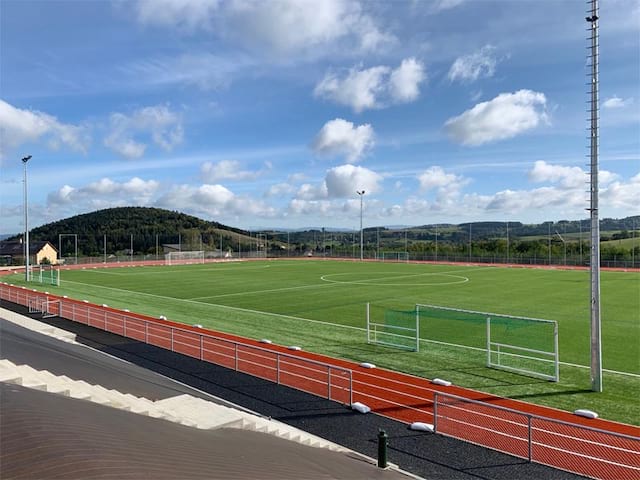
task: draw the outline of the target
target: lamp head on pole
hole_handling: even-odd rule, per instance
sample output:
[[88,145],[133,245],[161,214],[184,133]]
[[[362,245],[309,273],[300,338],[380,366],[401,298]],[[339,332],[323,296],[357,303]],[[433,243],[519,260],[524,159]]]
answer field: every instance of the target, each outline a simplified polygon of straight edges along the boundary
[[33,157],[31,155],[27,155],[29,156],[26,156],[21,159],[23,163],[27,164],[26,163]]
[[365,190],[361,190],[363,191],[357,191],[355,192],[359,195],[363,195],[365,194]]

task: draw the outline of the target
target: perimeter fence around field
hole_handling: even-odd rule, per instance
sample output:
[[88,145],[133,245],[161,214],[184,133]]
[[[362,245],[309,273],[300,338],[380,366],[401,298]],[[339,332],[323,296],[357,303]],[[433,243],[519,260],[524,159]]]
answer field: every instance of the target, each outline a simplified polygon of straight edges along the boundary
[[346,368],[280,351],[277,346],[253,345],[194,327],[180,326],[168,321],[28,289],[0,282],[0,299],[28,307],[31,313],[40,313],[42,317],[57,316],[245,373],[347,405],[359,400],[370,406],[374,412],[405,422],[420,420],[433,422],[435,432],[473,443],[542,464],[603,480],[640,479],[640,438],[543,417],[442,392],[428,386],[409,382],[414,377],[407,377],[407,383],[377,376],[375,370]]
[[434,429],[437,433],[495,449],[515,456],[594,478],[610,480],[640,479],[640,438],[538,416],[437,391],[434,395]]

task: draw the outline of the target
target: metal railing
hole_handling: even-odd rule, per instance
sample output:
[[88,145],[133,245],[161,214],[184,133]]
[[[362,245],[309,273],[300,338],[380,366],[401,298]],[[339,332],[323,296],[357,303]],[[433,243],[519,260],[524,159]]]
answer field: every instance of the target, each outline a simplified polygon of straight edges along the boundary
[[180,327],[169,322],[72,299],[57,296],[0,283],[0,299],[27,306],[32,313],[41,312],[47,316],[54,315],[163,348],[201,360],[213,363],[268,380],[348,405],[353,403],[352,370],[280,351],[276,348],[263,347],[199,331],[197,327]]
[[611,480],[640,478],[640,438],[539,416],[450,394],[434,392],[434,432],[464,440],[536,462],[598,479]]

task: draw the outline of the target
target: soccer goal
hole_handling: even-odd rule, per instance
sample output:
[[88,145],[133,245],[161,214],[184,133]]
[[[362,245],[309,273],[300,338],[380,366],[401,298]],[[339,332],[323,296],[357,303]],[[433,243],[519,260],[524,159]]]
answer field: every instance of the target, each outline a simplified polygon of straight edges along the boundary
[[196,264],[204,264],[204,251],[182,251],[180,252],[170,252],[165,255],[165,265],[173,265]]
[[419,351],[419,317],[416,310],[403,311],[399,310],[373,308],[368,302],[366,308],[366,319],[367,343],[381,345],[411,351]]
[[379,259],[383,262],[408,262],[409,258],[409,255],[407,251],[401,252],[387,252],[383,251],[379,253]]
[[60,284],[60,269],[53,265],[38,265],[30,268],[30,273],[29,278],[31,282],[36,282],[41,284],[59,286]]
[[486,363],[488,367],[557,382],[559,378],[558,326],[556,321],[450,308],[438,306],[418,304],[416,309],[418,320],[422,325],[423,340],[441,344],[486,350]]

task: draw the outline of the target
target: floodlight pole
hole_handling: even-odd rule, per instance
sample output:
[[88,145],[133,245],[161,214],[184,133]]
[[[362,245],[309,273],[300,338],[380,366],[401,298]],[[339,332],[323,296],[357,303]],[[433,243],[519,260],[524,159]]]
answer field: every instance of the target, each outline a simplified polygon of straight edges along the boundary
[[363,261],[363,197],[365,193],[365,189],[361,191],[356,191],[360,198],[360,260]]
[[589,26],[590,53],[588,57],[590,61],[590,72],[588,76],[590,80],[590,98],[589,102],[590,124],[590,202],[591,234],[591,249],[590,266],[591,288],[591,375],[592,391],[602,392],[601,330],[600,307],[600,240],[598,202],[599,193],[598,188],[598,172],[599,118],[599,102],[598,98],[599,90],[599,57],[598,0],[587,0],[587,4],[590,8],[586,20]]
[[30,155],[21,158],[24,168],[24,178],[23,176],[24,184],[24,219],[25,233],[24,237],[25,243],[24,249],[25,255],[25,282],[29,282],[29,258],[30,254],[29,247],[29,239],[28,216],[28,211],[27,188],[27,162],[33,157]]

